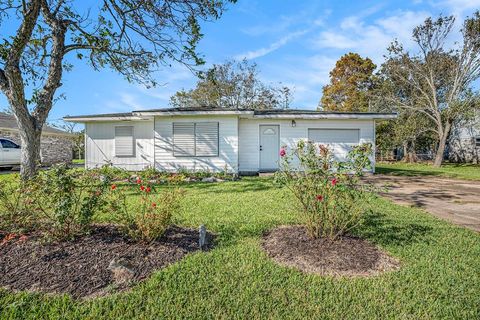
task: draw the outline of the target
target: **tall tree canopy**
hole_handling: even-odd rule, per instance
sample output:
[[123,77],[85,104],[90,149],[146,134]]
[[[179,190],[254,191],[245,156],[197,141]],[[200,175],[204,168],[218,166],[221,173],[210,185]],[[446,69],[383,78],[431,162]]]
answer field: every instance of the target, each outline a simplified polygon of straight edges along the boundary
[[337,61],[335,66],[330,73],[330,84],[323,87],[323,94],[319,104],[319,108],[326,111],[342,111],[346,112],[359,111],[368,111],[369,106],[368,95],[374,84],[373,75],[376,65],[368,58],[363,58],[356,53],[348,53],[343,56]]
[[475,95],[472,91],[472,83],[480,77],[480,15],[478,11],[465,20],[461,31],[462,39],[453,49],[447,48],[446,43],[448,37],[451,33],[455,20],[453,16],[439,18],[435,20],[429,18],[421,25],[415,28],[413,32],[413,38],[419,50],[415,53],[407,52],[401,44],[395,41],[390,47],[386,62],[381,67],[380,76],[382,80],[382,87],[380,93],[376,96],[382,105],[396,108],[403,111],[421,115],[428,118],[434,124],[429,128],[437,134],[438,142],[434,164],[438,167],[442,164],[446,143],[453,124],[470,112],[474,107]]
[[259,72],[256,64],[245,60],[239,62],[233,60],[220,64],[216,64],[205,72],[199,73],[199,79],[195,88],[187,91],[181,90],[171,97],[170,104],[174,107],[212,107],[242,109],[259,109],[288,108],[292,99],[292,89],[286,86],[266,84],[259,79]]
[[22,178],[28,178],[36,174],[40,151],[40,138],[42,127],[46,120],[62,81],[63,72],[71,69],[72,58],[85,61],[96,70],[106,67],[110,68],[123,75],[127,80],[143,83],[147,85],[155,85],[151,72],[161,66],[167,66],[174,61],[191,67],[204,63],[196,52],[196,47],[202,36],[200,29],[200,22],[219,18],[225,8],[225,1],[235,2],[235,0],[108,0],[98,1],[96,6],[90,7],[81,1],[65,0],[1,0],[0,5],[0,27],[2,31],[0,47],[0,90],[6,97],[18,123],[22,145]]

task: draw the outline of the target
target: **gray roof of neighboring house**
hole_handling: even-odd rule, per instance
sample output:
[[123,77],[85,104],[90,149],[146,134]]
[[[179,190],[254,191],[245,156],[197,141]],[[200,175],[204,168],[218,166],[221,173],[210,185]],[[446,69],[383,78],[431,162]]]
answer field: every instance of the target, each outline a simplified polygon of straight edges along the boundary
[[[18,126],[16,120],[14,116],[3,112],[0,112],[0,129],[4,129],[17,131],[18,130]],[[45,133],[55,134],[62,135],[70,135],[70,133],[51,127],[47,125],[44,125],[43,128],[42,132]]]

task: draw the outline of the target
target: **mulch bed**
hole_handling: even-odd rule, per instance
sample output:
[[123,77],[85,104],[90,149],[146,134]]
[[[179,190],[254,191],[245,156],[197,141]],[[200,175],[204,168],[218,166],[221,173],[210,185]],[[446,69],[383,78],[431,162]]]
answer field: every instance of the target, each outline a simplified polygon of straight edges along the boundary
[[264,249],[273,260],[282,265],[297,268],[304,272],[335,276],[366,276],[375,275],[387,271],[398,269],[400,264],[397,260],[391,257],[374,245],[367,241],[362,239],[350,236],[341,237],[333,242],[324,238],[311,239],[307,236],[306,229],[301,226],[284,226],[275,229],[265,235],[262,244]]
[[[23,290],[51,293],[70,293],[74,298],[95,297],[105,295],[114,289],[122,290],[137,282],[146,278],[153,272],[171,264],[183,258],[188,253],[200,250],[198,244],[199,234],[197,230],[178,227],[170,227],[162,238],[152,243],[142,243],[132,241],[121,234],[114,225],[99,225],[94,227],[90,234],[80,237],[75,240],[56,243],[42,243],[33,239],[9,241],[0,245],[0,286],[14,291]],[[131,280],[126,284],[119,285],[115,281],[109,266],[112,260],[128,261],[129,267],[133,271]],[[209,248],[213,242],[213,235],[207,233],[207,246],[204,250]]]

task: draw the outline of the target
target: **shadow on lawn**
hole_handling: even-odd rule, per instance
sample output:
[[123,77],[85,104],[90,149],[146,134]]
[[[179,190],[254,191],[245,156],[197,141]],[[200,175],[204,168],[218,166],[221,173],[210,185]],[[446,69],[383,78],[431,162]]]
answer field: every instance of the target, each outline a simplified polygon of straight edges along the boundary
[[403,223],[386,218],[388,215],[377,212],[370,212],[364,219],[364,223],[354,231],[365,238],[369,239],[381,245],[388,246],[388,245],[401,246],[419,242],[429,243],[431,239],[430,235],[432,230],[432,227],[416,223]]
[[380,167],[376,167],[375,172],[375,174],[386,174],[400,176],[441,176],[446,174],[440,171],[428,171],[409,169],[390,168]]
[[236,182],[230,182],[230,181],[214,183],[200,182],[189,184],[184,184],[181,186],[193,189],[200,190],[211,191],[216,192],[216,190],[221,193],[237,193],[248,192],[265,191],[275,187],[275,186],[272,182],[268,180],[262,181],[240,181],[240,183]]

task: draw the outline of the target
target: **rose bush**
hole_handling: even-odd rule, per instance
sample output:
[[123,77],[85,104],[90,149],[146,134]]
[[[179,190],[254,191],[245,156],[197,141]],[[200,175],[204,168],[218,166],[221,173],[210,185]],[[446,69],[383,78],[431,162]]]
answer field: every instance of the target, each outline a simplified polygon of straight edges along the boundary
[[[119,186],[112,184],[107,199],[107,207],[108,213],[112,215],[114,220],[126,234],[134,239],[149,242],[156,240],[163,235],[168,227],[171,223],[172,218],[180,208],[180,201],[184,193],[179,189],[172,189],[157,193],[152,186],[138,178],[135,184],[126,184]],[[127,197],[133,195],[137,195],[138,201],[136,202],[127,201]]]
[[371,195],[365,184],[360,184],[359,177],[363,174],[365,169],[371,169],[369,157],[372,153],[372,146],[368,144],[363,144],[352,148],[347,157],[348,161],[344,162],[337,161],[328,146],[301,140],[293,149],[289,150],[285,146],[280,149],[280,167],[275,176],[276,181],[285,186],[292,192],[296,199],[309,236],[313,238],[326,237],[333,240],[360,223],[364,210],[362,205]]
[[94,215],[104,204],[103,196],[109,184],[108,180],[101,180],[92,172],[70,169],[66,164],[52,166],[50,170],[43,170],[34,178],[23,183],[16,179],[11,179],[3,182],[0,186],[0,227],[9,232],[40,232],[48,239],[60,240],[69,239],[88,230]]

